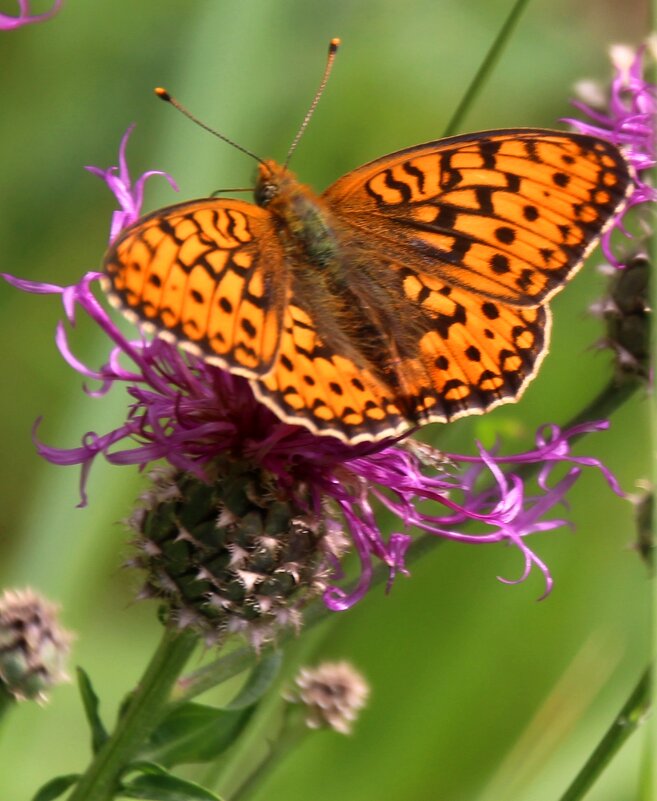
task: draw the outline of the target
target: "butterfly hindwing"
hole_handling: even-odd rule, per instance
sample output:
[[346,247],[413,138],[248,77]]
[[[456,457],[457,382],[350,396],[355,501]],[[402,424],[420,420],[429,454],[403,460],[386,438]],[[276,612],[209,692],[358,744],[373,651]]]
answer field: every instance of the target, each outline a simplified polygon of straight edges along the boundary
[[445,286],[430,276],[415,275],[417,285],[425,287],[420,305],[427,317],[426,330],[418,339],[418,360],[413,365],[418,384],[409,401],[413,416],[420,421],[449,421],[468,414],[481,413],[520,395],[537,370],[547,350],[551,322],[549,309],[544,305],[532,308],[516,307],[473,294],[457,287]]
[[397,404],[390,389],[363,359],[362,354],[352,347],[339,347],[322,337],[309,313],[303,307],[303,303],[293,297],[286,310],[280,346],[279,359],[270,374],[257,381],[252,381],[252,386],[257,397],[285,420],[307,426],[316,433],[331,433],[354,444],[400,433],[409,426],[407,420]]
[[309,416],[317,433],[327,429],[353,443],[401,433],[409,423],[446,422],[470,414],[481,413],[520,395],[537,370],[546,352],[550,329],[550,311],[545,305],[532,308],[514,307],[475,295],[405,266],[381,260],[369,268],[374,274],[385,270],[388,277],[397,276],[389,285],[390,296],[377,295],[384,305],[399,309],[397,326],[392,325],[383,336],[375,337],[380,318],[370,309],[355,305],[352,315],[344,317],[343,324],[352,328],[369,320],[376,347],[356,349],[320,333],[310,312],[305,310],[301,299],[293,299],[286,312],[278,361],[271,373],[252,384],[258,398],[286,420],[308,425]]

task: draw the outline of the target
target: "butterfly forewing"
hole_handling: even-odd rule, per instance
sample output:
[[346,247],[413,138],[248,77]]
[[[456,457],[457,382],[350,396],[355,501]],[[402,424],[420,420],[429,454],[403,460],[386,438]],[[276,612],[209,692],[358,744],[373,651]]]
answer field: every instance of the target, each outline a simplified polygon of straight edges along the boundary
[[218,200],[206,199],[176,205],[143,218],[119,237],[106,256],[105,270],[111,281],[110,299],[126,312],[187,347],[226,368],[250,377],[269,372],[276,360],[289,280],[283,254],[267,212],[257,206],[237,200]]
[[337,215],[362,232],[373,249],[381,248],[443,280],[472,292],[517,305],[530,306],[547,301],[575,271],[625,197],[631,180],[626,162],[618,150],[610,144],[588,136],[541,130],[521,129],[470,134],[417,146],[367,164],[335,182],[323,195]]

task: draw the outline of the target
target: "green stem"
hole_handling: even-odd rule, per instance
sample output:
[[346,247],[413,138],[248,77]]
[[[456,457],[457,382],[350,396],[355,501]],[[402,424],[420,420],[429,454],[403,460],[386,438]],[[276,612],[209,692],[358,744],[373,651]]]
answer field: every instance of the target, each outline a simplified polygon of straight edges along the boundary
[[564,428],[573,427],[581,423],[607,418],[626,401],[640,388],[647,386],[641,380],[628,378],[626,381],[620,382],[613,378],[592,401],[571,419]]
[[[589,404],[576,414],[563,426],[561,430],[567,430],[583,423],[605,419],[609,418],[613,412],[633,396],[640,387],[645,386],[640,380],[630,380],[620,383],[612,378],[608,383]],[[530,477],[537,472],[541,465],[534,463],[519,466],[514,472],[524,480]],[[582,438],[588,432],[580,432],[579,434],[571,436],[568,442],[573,443]]]
[[0,686],[0,721],[4,717],[6,713],[16,705],[16,699],[9,692],[4,689],[4,687]]
[[109,801],[118,793],[121,775],[134,757],[136,751],[153,730],[166,710],[166,704],[170,697],[172,688],[198,641],[195,634],[167,629],[161,642],[133,695],[126,711],[119,721],[113,734],[98,752],[91,764],[76,786],[68,801]]
[[270,746],[268,753],[260,763],[246,776],[242,782],[233,792],[230,797],[230,801],[245,801],[285,758],[302,741],[309,730],[300,724],[296,726],[286,725],[284,729]]
[[650,704],[650,667],[644,673],[633,691],[614,721],[573,782],[559,801],[581,801],[608,764],[629,737],[642,723]]
[[517,0],[475,75],[443,133],[444,137],[452,135],[459,129],[464,117],[482,88],[486,79],[491,71],[510,37],[516,24],[530,0]]

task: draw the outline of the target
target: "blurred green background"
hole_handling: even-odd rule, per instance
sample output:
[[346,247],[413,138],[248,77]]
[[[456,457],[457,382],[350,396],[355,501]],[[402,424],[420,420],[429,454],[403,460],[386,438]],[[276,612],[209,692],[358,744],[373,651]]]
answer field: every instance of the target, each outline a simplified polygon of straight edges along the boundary
[[[2,193],[0,200],[1,269],[28,279],[68,283],[99,264],[107,240],[113,197],[82,165],[115,165],[119,140],[129,123],[138,122],[128,150],[134,175],[152,168],[168,170],[180,184],[179,198],[160,178],[148,184],[145,211],[227,187],[248,185],[255,169],[247,158],[198,129],[152,96],[152,87],[163,84],[201,118],[264,157],[283,158],[319,80],[329,38],[339,35],[344,42],[329,87],[294,157],[293,169],[319,190],[352,167],[399,148],[439,137],[510,7],[509,0],[165,0],[66,0],[60,15],[46,23],[0,34]],[[516,577],[522,569],[518,552],[499,546],[443,545],[398,580],[388,597],[379,586],[366,600],[294,645],[290,659],[348,658],[372,683],[371,703],[350,739],[331,733],[314,734],[272,777],[257,799],[305,798],[347,801],[553,801],[564,790],[626,698],[649,658],[649,575],[633,548],[632,507],[609,492],[600,475],[590,470],[572,492],[570,515],[577,527],[535,536],[533,545],[554,571],[555,588],[549,599],[536,603],[543,590],[538,574],[521,586],[504,586],[495,576]],[[120,698],[136,682],[160,634],[153,605],[132,603],[139,578],[119,567],[129,553],[122,524],[142,483],[136,468],[93,467],[87,508],[78,510],[78,470],[51,466],[37,457],[29,435],[35,418],[45,416],[38,435],[48,444],[73,447],[87,430],[103,431],[123,419],[125,397],[92,400],[81,392],[81,380],[58,356],[52,335],[61,310],[58,298],[26,295],[0,283],[0,320],[4,379],[0,402],[1,481],[0,587],[33,586],[63,605],[64,624],[78,632],[72,661],[90,672],[110,723]],[[607,47],[613,42],[639,43],[649,27],[645,0],[534,0],[465,124],[465,130],[510,126],[553,126],[567,113],[573,83],[582,77],[608,78]],[[564,423],[606,385],[611,354],[592,349],[602,330],[586,309],[604,291],[596,255],[556,302],[552,353],[521,402],[480,418],[426,430],[426,436],[443,449],[471,453],[476,437],[489,443],[500,432],[509,451],[528,447],[539,423]],[[56,688],[47,707],[24,704],[14,711],[0,736],[0,800],[23,801],[52,775],[78,771],[88,762],[88,737],[75,687]],[[576,450],[605,460],[630,492],[647,472],[647,400],[642,390],[613,417],[612,430],[580,442]],[[630,741],[589,796],[592,801],[636,801],[648,759],[642,732]],[[87,324],[75,332],[76,353],[97,365],[105,358],[106,345]],[[244,763],[254,760],[253,744],[237,754]],[[15,12],[15,2],[2,0],[0,11]]]

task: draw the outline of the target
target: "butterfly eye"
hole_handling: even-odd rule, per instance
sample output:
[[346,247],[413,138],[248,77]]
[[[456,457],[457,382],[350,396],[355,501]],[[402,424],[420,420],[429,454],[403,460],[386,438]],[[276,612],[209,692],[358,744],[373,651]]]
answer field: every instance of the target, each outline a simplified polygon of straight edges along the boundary
[[257,185],[254,192],[254,197],[256,204],[262,207],[267,206],[279,192],[279,186],[275,183],[266,181],[258,184]]

